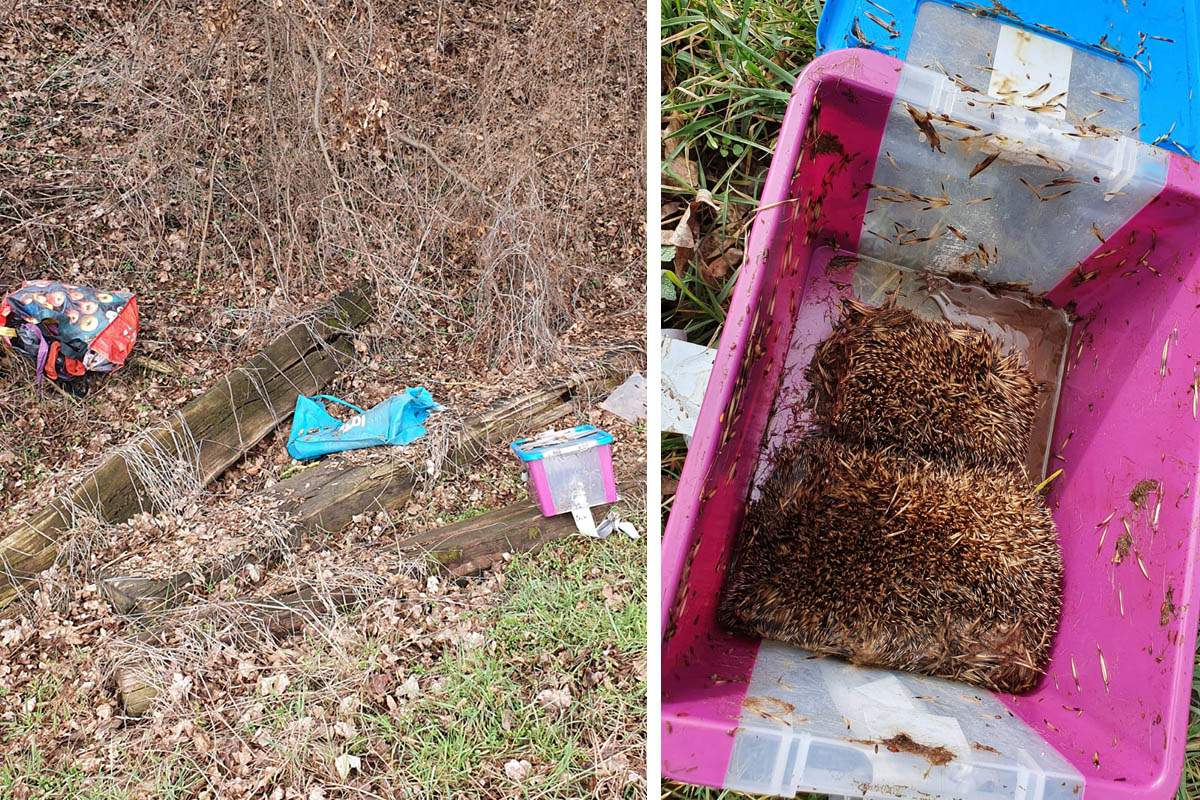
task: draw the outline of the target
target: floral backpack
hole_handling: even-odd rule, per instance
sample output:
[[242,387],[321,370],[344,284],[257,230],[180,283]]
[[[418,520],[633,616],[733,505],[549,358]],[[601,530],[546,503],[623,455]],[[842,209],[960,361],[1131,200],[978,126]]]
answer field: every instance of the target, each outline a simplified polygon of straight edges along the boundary
[[35,361],[39,388],[44,375],[72,394],[81,396],[87,393],[89,372],[111,372],[124,364],[136,340],[138,329],[136,295],[98,290],[93,288],[43,280],[27,282],[0,301],[0,336],[13,350]]

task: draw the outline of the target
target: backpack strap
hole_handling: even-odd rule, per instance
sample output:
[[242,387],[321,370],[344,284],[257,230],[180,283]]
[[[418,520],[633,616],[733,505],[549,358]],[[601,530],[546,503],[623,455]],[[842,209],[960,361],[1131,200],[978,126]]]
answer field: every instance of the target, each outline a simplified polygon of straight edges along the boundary
[[32,329],[38,337],[39,341],[38,352],[36,362],[36,384],[39,397],[41,396],[41,388],[44,371],[49,350],[49,346],[45,338],[42,333],[40,326],[32,323],[25,323],[22,329]]

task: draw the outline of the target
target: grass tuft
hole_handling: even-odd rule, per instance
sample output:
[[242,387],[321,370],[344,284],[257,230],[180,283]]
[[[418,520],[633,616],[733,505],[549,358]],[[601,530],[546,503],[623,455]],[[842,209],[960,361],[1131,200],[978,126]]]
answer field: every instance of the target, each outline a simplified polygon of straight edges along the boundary
[[815,53],[815,29],[821,2],[731,2],[727,0],[670,0],[662,5],[662,54],[665,94],[662,99],[663,141],[663,228],[670,231],[678,224],[684,206],[702,190],[711,194],[721,211],[702,212],[700,237],[708,239],[686,265],[671,270],[674,248],[664,248],[663,298],[676,296],[664,302],[664,327],[683,327],[691,341],[711,344],[719,333],[736,275],[736,259],[730,274],[716,286],[701,280],[698,261],[737,246],[748,228],[795,78]]
[[[613,760],[626,756],[631,770],[641,757],[629,747],[639,737],[639,730],[613,730],[602,721],[644,721],[645,675],[633,667],[646,661],[646,610],[644,594],[634,602],[606,603],[604,587],[622,576],[635,576],[645,569],[643,543],[618,536],[602,542],[575,537],[541,555],[516,555],[505,571],[505,592],[496,604],[471,613],[489,633],[487,645],[470,649],[448,643],[430,668],[414,673],[420,686],[444,685],[443,691],[429,695],[395,713],[373,715],[364,727],[365,738],[387,742],[404,783],[424,786],[431,796],[449,796],[456,788],[504,785],[503,765],[510,759],[527,760],[541,767],[537,786],[524,787],[531,797],[576,797],[594,791],[597,783],[624,778],[610,773]],[[567,706],[555,711],[536,699],[543,693],[565,690],[573,695]],[[612,742],[592,742],[588,733],[607,729]],[[585,697],[573,696],[587,684],[593,684]],[[639,787],[625,786],[630,797],[644,790]],[[602,751],[610,762],[598,764],[597,753]]]

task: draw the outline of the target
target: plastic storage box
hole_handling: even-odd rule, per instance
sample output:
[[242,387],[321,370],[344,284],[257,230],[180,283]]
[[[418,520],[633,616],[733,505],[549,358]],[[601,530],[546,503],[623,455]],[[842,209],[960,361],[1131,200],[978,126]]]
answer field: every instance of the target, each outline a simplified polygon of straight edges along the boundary
[[[867,49],[830,52],[811,63],[794,88],[663,542],[663,773],[680,781],[788,796],[804,790],[867,798],[1099,799],[1172,797],[1184,754],[1195,640],[1200,378],[1200,230],[1197,220],[1200,164],[1128,138],[1086,136],[1053,116],[1002,104],[960,88],[942,75]],[[715,621],[716,605],[739,522],[772,453],[803,425],[804,369],[816,344],[829,334],[844,296],[871,301],[916,281],[908,268],[921,267],[1023,285],[1030,320],[1061,331],[1064,346],[1038,351],[1038,325],[1009,325],[989,312],[990,295],[958,274],[944,287],[930,277],[911,303],[998,328],[1051,375],[1043,433],[1031,472],[1062,469],[1046,495],[1059,529],[1064,561],[1064,609],[1046,678],[1025,696],[996,695],[952,682],[822,660],[781,644],[729,635]]]
[[617,501],[617,495],[611,453],[612,435],[588,424],[566,430],[546,432],[532,439],[518,439],[509,445],[527,470],[529,491],[546,517]]
[[[1077,118],[1122,131],[1145,142],[1194,154],[1198,133],[1197,107],[1193,96],[1200,79],[1200,44],[1196,37],[1197,13],[1195,1],[1135,3],[1128,0],[1096,0],[1048,3],[1037,0],[974,3],[946,0],[826,0],[817,32],[818,52],[848,47],[868,47],[920,66],[939,69],[985,91],[1008,91],[1011,101],[1037,106],[1067,89],[1071,90],[1064,104]],[[1087,118],[1104,99],[1092,92],[1102,91],[1125,99],[1096,117]],[[1023,95],[1046,82],[1047,90],[1029,98]]]

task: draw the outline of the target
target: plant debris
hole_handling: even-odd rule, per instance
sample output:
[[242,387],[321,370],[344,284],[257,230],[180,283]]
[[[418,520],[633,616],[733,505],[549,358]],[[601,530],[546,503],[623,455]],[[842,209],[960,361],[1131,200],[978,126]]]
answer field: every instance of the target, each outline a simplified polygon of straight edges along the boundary
[[929,746],[914,741],[908,734],[901,733],[887,739],[881,740],[881,744],[895,751],[914,754],[926,759],[932,766],[943,766],[950,763],[955,757],[951,751],[943,746]]
[[1159,482],[1154,479],[1143,479],[1136,484],[1129,494],[1129,499],[1134,505],[1135,509],[1140,509],[1146,501],[1151,492],[1158,490],[1159,486]]

